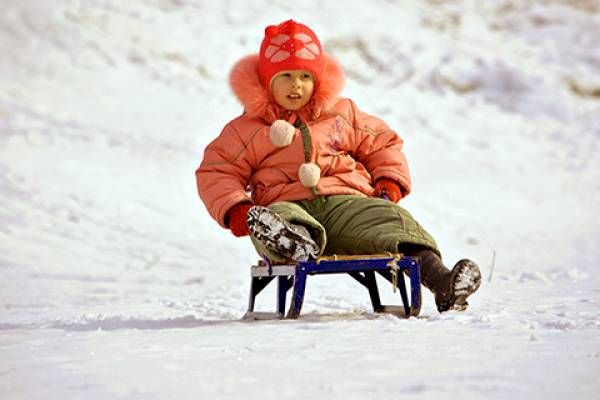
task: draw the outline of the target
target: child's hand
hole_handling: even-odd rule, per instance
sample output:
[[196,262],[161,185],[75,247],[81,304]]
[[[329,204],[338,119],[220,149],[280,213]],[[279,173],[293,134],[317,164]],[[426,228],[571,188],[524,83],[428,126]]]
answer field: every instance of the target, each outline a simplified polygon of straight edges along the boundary
[[247,223],[247,214],[249,210],[253,205],[253,204],[247,202],[243,202],[237,204],[230,209],[227,214],[229,223],[229,228],[236,237],[240,237],[249,235],[249,229]]
[[400,186],[394,181],[390,179],[386,178],[380,178],[374,185],[376,197],[386,198],[395,203],[402,199],[402,192]]

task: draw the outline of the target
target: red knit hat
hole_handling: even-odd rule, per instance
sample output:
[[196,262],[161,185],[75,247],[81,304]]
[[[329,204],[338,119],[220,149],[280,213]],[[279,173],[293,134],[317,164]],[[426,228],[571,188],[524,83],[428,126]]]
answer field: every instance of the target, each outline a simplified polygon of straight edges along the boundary
[[294,70],[303,69],[312,72],[316,87],[319,83],[323,63],[322,48],[319,40],[313,31],[305,25],[296,22],[290,19],[276,26],[272,25],[265,28],[265,36],[261,44],[259,56],[259,75],[264,85],[269,92],[272,78],[279,72],[285,70]]

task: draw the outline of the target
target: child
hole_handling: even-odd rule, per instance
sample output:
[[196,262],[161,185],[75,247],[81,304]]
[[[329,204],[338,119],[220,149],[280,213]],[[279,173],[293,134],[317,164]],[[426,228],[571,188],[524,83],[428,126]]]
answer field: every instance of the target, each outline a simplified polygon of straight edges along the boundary
[[202,163],[196,173],[199,194],[212,217],[236,236],[249,235],[259,254],[275,262],[307,260],[325,254],[368,254],[395,252],[420,257],[422,283],[434,293],[438,310],[465,309],[468,304],[466,298],[479,288],[481,277],[477,264],[467,259],[460,260],[451,271],[444,266],[434,239],[397,202],[410,193],[411,183],[406,159],[402,151],[403,140],[381,120],[359,110],[351,100],[337,97],[343,86],[344,76],[340,66],[324,52],[315,33],[305,25],[290,20],[266,28],[259,54],[245,57],[234,66],[230,75],[230,84],[237,98],[244,105],[244,113],[227,124],[218,138],[207,146]]

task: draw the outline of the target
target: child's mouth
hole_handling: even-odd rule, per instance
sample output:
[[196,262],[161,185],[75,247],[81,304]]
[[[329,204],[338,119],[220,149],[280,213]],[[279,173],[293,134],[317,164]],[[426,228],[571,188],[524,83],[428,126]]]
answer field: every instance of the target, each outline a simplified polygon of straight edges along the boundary
[[302,96],[299,94],[289,94],[287,97],[292,100],[297,100],[301,99]]

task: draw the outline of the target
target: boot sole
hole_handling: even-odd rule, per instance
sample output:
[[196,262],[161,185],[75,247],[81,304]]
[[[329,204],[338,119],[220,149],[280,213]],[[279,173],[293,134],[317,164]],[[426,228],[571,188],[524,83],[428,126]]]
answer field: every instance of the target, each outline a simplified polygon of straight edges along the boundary
[[458,311],[464,311],[468,306],[467,298],[479,289],[481,282],[481,273],[477,263],[467,259],[463,259],[458,261],[452,271],[452,287],[453,293],[449,301],[437,305],[440,312],[451,310]]
[[249,211],[247,215],[247,220],[250,231],[255,238],[269,249],[285,258],[295,261],[306,261],[310,258],[314,258],[318,255],[319,249],[316,243],[311,238],[301,234],[294,229],[292,224],[286,221],[280,216],[269,209],[261,206],[254,206]]

